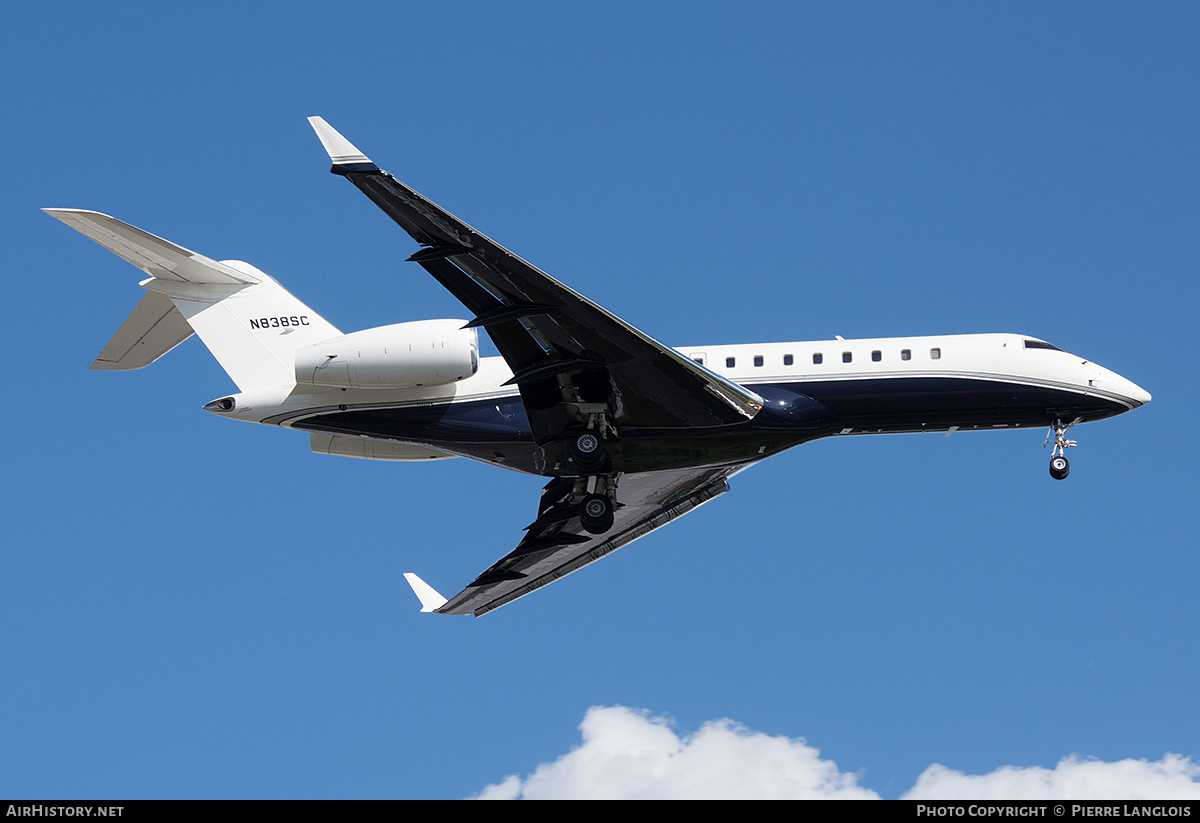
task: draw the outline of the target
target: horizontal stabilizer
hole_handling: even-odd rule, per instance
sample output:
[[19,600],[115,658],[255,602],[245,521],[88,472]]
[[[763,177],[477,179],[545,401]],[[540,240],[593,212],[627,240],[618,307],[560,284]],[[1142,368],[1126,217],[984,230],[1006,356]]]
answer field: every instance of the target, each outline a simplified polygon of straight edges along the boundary
[[446,603],[446,599],[414,573],[404,573],[405,578],[422,604],[421,612],[431,612],[435,611]]
[[188,338],[194,333],[191,327],[169,298],[156,292],[147,292],[89,368],[97,370],[129,370],[142,368],[155,361]]
[[43,209],[46,213],[78,231],[133,265],[157,279],[199,284],[245,285],[259,282],[244,273],[158,237],[107,215],[95,211],[71,209]]

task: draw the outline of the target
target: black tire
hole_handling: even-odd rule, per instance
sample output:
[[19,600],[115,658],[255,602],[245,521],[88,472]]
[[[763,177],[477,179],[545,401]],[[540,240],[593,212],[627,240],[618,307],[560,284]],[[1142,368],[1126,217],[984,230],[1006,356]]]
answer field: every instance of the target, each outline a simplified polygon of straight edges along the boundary
[[1064,480],[1069,474],[1070,469],[1069,462],[1064,456],[1056,456],[1051,459],[1049,471],[1052,477],[1057,480]]
[[614,513],[612,501],[604,495],[591,494],[586,496],[580,505],[579,513],[581,524],[587,532],[598,535],[606,533],[612,528],[614,520]]
[[568,449],[571,457],[580,470],[586,473],[596,473],[605,465],[608,456],[604,441],[599,435],[588,429],[573,435],[568,442]]

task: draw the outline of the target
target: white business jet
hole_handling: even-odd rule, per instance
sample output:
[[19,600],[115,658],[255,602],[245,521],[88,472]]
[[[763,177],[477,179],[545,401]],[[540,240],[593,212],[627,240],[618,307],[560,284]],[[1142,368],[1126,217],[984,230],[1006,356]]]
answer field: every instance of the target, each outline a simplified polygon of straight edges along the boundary
[[[307,431],[314,452],[378,460],[415,461],[460,456],[550,478],[518,546],[448,600],[414,574],[405,575],[427,612],[483,615],[597,560],[727,491],[729,476],[780,451],[826,436],[1050,426],[1052,477],[1066,478],[1069,427],[1123,413],[1149,402],[1151,395],[1127,379],[1037,338],[1012,333],[673,348],[663,345],[490,240],[379,168],[320,117],[309,119],[332,161],[332,171],[356,185],[422,247],[410,257],[467,306],[471,319],[408,322],[344,334],[289,293],[272,278],[243,261],[213,261],[99,212],[47,208],[46,212],[143,270],[145,295],[92,365],[93,369],[130,370],[149,365],[195,332],[240,389],[203,407],[218,416]],[[490,335],[502,357],[479,357],[478,329]]]

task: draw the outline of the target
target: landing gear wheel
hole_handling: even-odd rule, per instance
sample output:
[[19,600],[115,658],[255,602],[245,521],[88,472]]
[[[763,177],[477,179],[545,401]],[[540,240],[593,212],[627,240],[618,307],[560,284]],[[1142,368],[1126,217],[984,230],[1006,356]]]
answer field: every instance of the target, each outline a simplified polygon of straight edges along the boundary
[[604,442],[599,435],[590,430],[586,430],[572,436],[568,443],[568,448],[571,458],[582,471],[588,473],[597,473],[605,467],[608,456]]
[[1056,456],[1051,459],[1049,470],[1052,477],[1057,480],[1064,480],[1068,475],[1070,470],[1069,461],[1063,456]]
[[1077,418],[1071,422],[1064,424],[1061,419],[1056,419],[1047,434],[1045,445],[1049,445],[1051,436],[1053,436],[1055,441],[1049,468],[1050,475],[1057,480],[1063,480],[1068,476],[1070,468],[1069,463],[1065,455],[1065,449],[1077,446],[1076,441],[1067,439],[1065,435],[1067,430],[1083,418]]
[[612,528],[614,520],[613,503],[607,496],[595,494],[589,494],[583,500],[580,505],[579,513],[581,524],[586,531],[592,534],[604,534]]

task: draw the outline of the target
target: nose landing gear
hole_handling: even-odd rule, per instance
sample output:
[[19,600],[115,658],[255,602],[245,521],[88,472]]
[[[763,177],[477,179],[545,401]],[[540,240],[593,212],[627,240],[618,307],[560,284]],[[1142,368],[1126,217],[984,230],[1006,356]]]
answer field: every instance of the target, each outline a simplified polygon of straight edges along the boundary
[[1060,419],[1056,419],[1047,434],[1045,445],[1049,444],[1051,434],[1055,436],[1055,444],[1049,466],[1049,471],[1052,477],[1057,480],[1063,480],[1069,475],[1070,467],[1069,462],[1065,456],[1065,449],[1076,446],[1077,442],[1073,440],[1068,440],[1065,435],[1067,430],[1079,420],[1074,421],[1064,425]]

